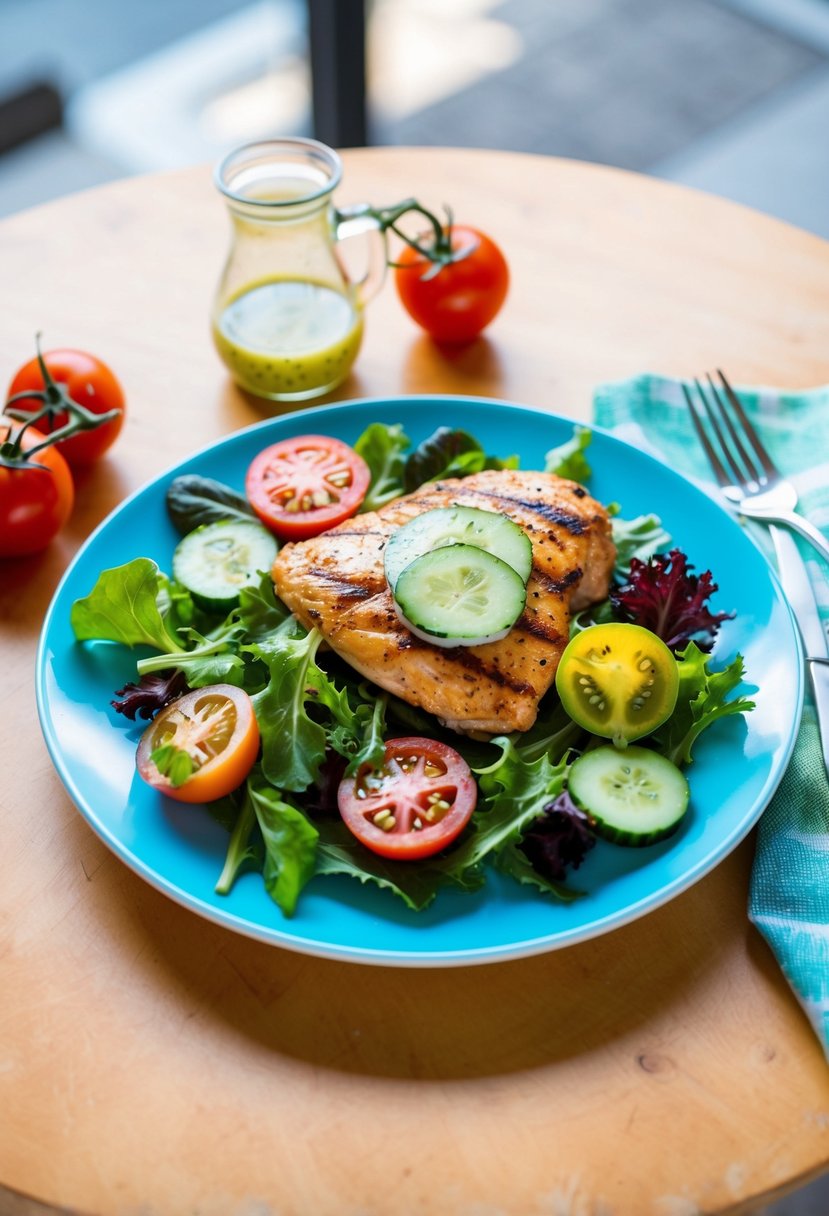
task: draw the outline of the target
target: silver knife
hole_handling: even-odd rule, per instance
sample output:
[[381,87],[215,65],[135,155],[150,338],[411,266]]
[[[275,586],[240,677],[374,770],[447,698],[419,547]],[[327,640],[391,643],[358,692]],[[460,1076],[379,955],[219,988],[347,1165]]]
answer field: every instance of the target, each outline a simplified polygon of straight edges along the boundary
[[771,525],[770,530],[777,559],[780,581],[787,600],[796,618],[804,646],[806,664],[809,674],[815,702],[825,768],[829,776],[829,640],[822,624],[808,572],[792,535],[785,529]]

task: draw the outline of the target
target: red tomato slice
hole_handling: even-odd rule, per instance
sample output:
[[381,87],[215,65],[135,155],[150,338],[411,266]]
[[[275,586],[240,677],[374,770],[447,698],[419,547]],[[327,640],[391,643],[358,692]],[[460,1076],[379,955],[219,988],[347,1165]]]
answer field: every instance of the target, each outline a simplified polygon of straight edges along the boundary
[[203,803],[223,797],[233,791],[245,780],[257,757],[260,737],[251,699],[243,690],[227,684],[218,684],[191,691],[164,708],[146,729],[139,743],[136,761],[140,776],[150,785],[174,799],[189,803]]
[[477,786],[467,764],[455,750],[441,742],[419,737],[392,739],[386,743],[384,765],[380,772],[364,765],[354,777],[343,778],[338,791],[338,806],[345,824],[356,837],[373,852],[392,859],[413,860],[433,855],[453,842],[469,821],[477,801]]
[[367,492],[371,477],[368,465],[347,445],[331,437],[307,435],[274,444],[258,454],[249,467],[246,477],[246,493],[253,509],[265,525],[279,537],[286,540],[298,540],[316,536],[356,514]]

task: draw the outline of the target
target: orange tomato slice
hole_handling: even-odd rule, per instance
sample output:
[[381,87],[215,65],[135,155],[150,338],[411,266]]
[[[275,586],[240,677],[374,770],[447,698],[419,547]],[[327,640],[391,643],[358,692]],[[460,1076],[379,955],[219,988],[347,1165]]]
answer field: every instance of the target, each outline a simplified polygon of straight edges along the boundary
[[245,780],[257,757],[260,737],[251,699],[243,690],[227,684],[218,684],[193,690],[164,708],[146,729],[139,743],[136,761],[139,774],[150,785],[172,798],[186,803],[203,803],[223,797],[233,791]]

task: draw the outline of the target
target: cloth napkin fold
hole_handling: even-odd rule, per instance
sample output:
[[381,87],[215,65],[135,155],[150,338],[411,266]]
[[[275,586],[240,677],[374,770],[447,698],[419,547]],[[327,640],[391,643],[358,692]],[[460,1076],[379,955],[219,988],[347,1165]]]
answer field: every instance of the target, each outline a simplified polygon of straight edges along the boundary
[[[747,912],[772,949],[785,976],[809,1018],[829,1059],[829,782],[823,765],[816,719],[808,698],[793,756],[779,788],[760,821]],[[829,536],[829,386],[796,393],[761,388],[739,389],[740,399],[776,464],[791,478],[799,492],[799,510]],[[716,496],[711,471],[691,424],[679,381],[644,374],[631,380],[599,386],[594,397],[595,422],[674,468]],[[825,629],[829,620],[829,568],[813,551],[801,544]],[[773,552],[766,529],[756,524],[754,532],[770,556]]]

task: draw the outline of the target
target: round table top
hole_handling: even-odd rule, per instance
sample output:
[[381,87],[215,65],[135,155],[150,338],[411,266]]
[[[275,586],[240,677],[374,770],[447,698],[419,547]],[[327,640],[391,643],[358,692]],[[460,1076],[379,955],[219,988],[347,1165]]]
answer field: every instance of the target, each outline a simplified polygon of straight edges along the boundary
[[[292,953],[235,935],[173,904],[114,858],[73,808],[52,767],[35,718],[33,660],[40,625],[57,580],[77,546],[123,496],[195,448],[262,416],[229,380],[210,343],[206,314],[229,237],[226,216],[206,168],[120,182],[21,214],[0,224],[2,376],[29,357],[37,329],[46,345],[93,349],[115,368],[128,392],[129,420],[109,458],[79,478],[77,507],[67,528],[42,556],[2,563],[0,578],[4,689],[0,743],[4,877],[0,889],[2,1000],[0,1182],[6,1210],[30,1210],[24,1196],[90,1213],[171,1212],[399,1216],[430,1212],[655,1216],[741,1211],[822,1171],[829,1159],[829,1076],[819,1046],[767,948],[746,917],[751,838],[693,888],[638,922],[578,946],[511,963],[434,971],[356,966]],[[428,392],[489,395],[587,419],[594,384],[646,370],[687,376],[724,364],[733,380],[801,387],[829,381],[829,244],[741,207],[643,177],[584,164],[504,153],[424,149],[348,151],[338,202],[419,197],[491,232],[507,253],[513,277],[509,302],[484,339],[454,351],[438,350],[406,317],[389,282],[369,308],[365,343],[354,373],[334,398]]]

